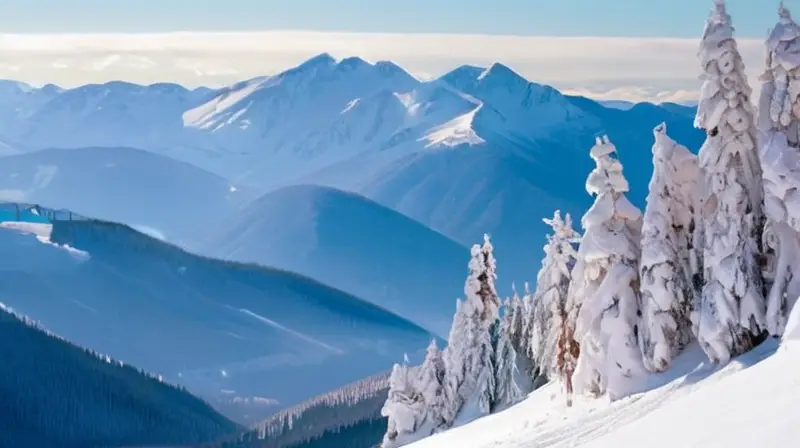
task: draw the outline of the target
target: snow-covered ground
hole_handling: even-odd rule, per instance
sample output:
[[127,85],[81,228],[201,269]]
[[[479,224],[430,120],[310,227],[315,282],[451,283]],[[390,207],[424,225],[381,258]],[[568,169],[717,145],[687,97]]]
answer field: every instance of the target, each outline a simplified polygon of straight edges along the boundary
[[[800,437],[800,406],[800,379],[797,375],[800,365],[800,325],[793,325],[795,330],[787,332],[787,338],[779,348],[777,340],[769,340],[754,350],[717,369],[710,365],[699,347],[693,346],[677,360],[672,368],[663,375],[651,375],[648,391],[611,403],[603,399],[578,398],[571,409],[567,407],[559,385],[552,383],[532,393],[527,400],[509,409],[410,445],[414,448],[468,447],[473,448],[500,447],[504,448],[587,447],[597,448],[646,446],[650,448],[683,448],[784,447],[795,446]],[[796,324],[800,321],[800,309],[795,309],[793,319]]]

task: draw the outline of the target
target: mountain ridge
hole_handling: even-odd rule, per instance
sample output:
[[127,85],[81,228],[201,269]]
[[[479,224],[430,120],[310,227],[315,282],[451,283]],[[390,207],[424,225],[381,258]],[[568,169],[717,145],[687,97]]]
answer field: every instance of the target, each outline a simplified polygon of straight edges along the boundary
[[466,247],[410,218],[355,193],[316,185],[295,185],[270,192],[245,207],[230,221],[217,230],[207,239],[201,252],[223,259],[257,263],[300,273],[364,299],[416,323],[446,338],[456,298],[463,291],[464,267],[469,254]]
[[[0,238],[9,257],[0,263],[0,300],[44,323],[50,329],[76,343],[108,354],[159,374],[214,403],[229,398],[230,391],[240,397],[263,397],[286,406],[368,375],[385,370],[405,352],[415,358],[433,335],[415,324],[373,304],[300,275],[254,265],[226,262],[198,256],[119,224],[79,219],[75,221],[56,220],[50,223],[5,222],[0,228]],[[275,408],[258,405],[241,408],[224,407],[229,416],[243,422],[258,419]],[[314,379],[321,367],[327,369],[326,377]]]

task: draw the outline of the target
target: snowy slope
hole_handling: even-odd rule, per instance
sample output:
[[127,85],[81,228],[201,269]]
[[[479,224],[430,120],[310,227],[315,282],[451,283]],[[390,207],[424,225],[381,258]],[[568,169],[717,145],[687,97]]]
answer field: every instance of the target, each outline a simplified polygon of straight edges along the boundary
[[[610,404],[604,400],[581,398],[568,409],[558,384],[551,384],[532,393],[527,400],[504,411],[409,445],[414,448],[468,446],[472,448],[505,447],[611,447],[615,446],[747,448],[754,446],[790,447],[799,435],[796,427],[798,390],[794,373],[800,364],[800,354],[795,346],[777,349],[777,341],[768,341],[753,351],[718,369],[708,365],[705,355],[696,346],[680,357],[668,373],[651,376],[647,391]],[[731,412],[742,409],[769,409],[769,413]]]
[[76,343],[112,355],[185,386],[213,402],[235,396],[246,398],[260,397],[233,416],[239,419],[264,417],[275,409],[260,405],[266,401],[282,407],[386,369],[406,352],[412,355],[423,350],[431,335],[412,323],[360,299],[292,273],[198,257],[121,225],[98,221],[55,221],[51,228],[50,224],[6,223],[0,229],[0,241],[5,253],[0,265],[0,300],[39,320],[50,329]]
[[0,199],[38,203],[55,208],[66,208],[83,215],[126,223],[173,242],[185,242],[221,222],[236,211],[238,207],[254,197],[247,189],[235,186],[221,178],[191,165],[145,151],[119,147],[99,148],[70,150],[44,150],[4,158],[0,166]]
[[288,187],[269,193],[246,207],[213,233],[203,246],[203,252],[215,257],[276,267],[303,274],[381,306],[443,336],[447,335],[455,306],[455,299],[462,294],[468,253],[465,247],[401,214],[355,194],[324,187],[307,185]]
[[610,404],[606,401],[582,398],[571,408],[567,408],[559,384],[551,384],[532,393],[527,400],[505,411],[429,438],[409,446],[416,448],[459,446],[482,447],[610,447],[629,446],[707,448],[747,448],[755,446],[782,447],[795,446],[800,435],[798,402],[800,395],[796,374],[800,364],[800,306],[794,306],[782,342],[773,339],[722,367],[711,366],[697,345],[690,347],[667,372],[650,376],[642,392]]
[[66,447],[194,444],[214,441],[236,432],[238,427],[217,413],[208,405],[184,391],[141,373],[136,369],[104,356],[95,355],[53,335],[0,303],[0,352],[3,361],[0,365],[0,394],[3,398],[3,405],[0,409],[0,447],[62,448]]

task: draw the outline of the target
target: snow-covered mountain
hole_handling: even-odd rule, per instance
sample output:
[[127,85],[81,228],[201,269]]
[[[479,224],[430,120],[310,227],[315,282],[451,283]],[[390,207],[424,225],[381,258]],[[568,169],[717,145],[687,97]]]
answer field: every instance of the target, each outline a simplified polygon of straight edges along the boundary
[[71,447],[181,445],[214,442],[237,432],[237,426],[214,411],[209,405],[181,390],[113,359],[86,351],[42,329],[34,322],[0,303],[0,394],[3,404],[0,408],[0,447],[66,448]]
[[468,253],[465,247],[401,214],[358,195],[326,187],[305,185],[288,187],[269,193],[246,207],[210,236],[202,251],[215,257],[276,267],[305,275],[369,301],[421,325],[443,336],[447,335],[455,306],[455,298],[462,294]]
[[181,116],[184,111],[200,105],[212,97],[213,91],[204,88],[189,90],[179,85],[163,83],[145,86],[116,81],[103,84],[91,84],[72,89],[60,90],[54,87],[32,90],[28,94],[33,100],[21,102],[19,115],[12,122],[15,126],[5,130],[5,138],[28,149],[122,146],[151,149],[162,152],[181,151],[199,151],[191,144],[193,135],[185,132]]
[[[249,401],[259,405],[246,407],[235,419],[262,418],[276,409],[259,404],[269,402],[282,407],[386,369],[406,354],[420,354],[432,335],[413,323],[370,303],[301,276],[283,271],[199,257],[122,225],[99,221],[56,221],[49,223],[5,222],[0,229],[0,241],[5,253],[0,265],[0,300],[40,321],[50,329],[76,343],[109,354],[178,383],[213,402],[233,395],[245,398],[261,397]],[[11,216],[13,209],[3,212]]]
[[86,216],[126,223],[158,237],[177,243],[186,243],[194,236],[201,235],[231,216],[239,207],[254,197],[252,191],[234,185],[222,178],[202,170],[192,165],[146,151],[120,147],[98,147],[69,150],[43,150],[4,158],[0,166],[0,199],[43,204],[50,207],[68,209]]
[[53,85],[47,85],[40,88],[36,88],[23,82],[4,80],[0,80],[0,133],[7,137],[19,131],[19,126],[24,123],[40,108],[48,102],[61,94],[65,90]]
[[546,229],[541,220],[558,207],[579,216],[592,201],[583,190],[585,175],[592,168],[588,153],[595,136],[605,132],[616,142],[622,161],[628,169],[634,203],[642,206],[651,169],[652,127],[666,121],[672,135],[689,148],[698,149],[704,134],[693,128],[693,108],[670,104],[638,104],[626,110],[609,108],[587,98],[566,96],[551,87],[530,82],[505,65],[458,67],[436,80],[421,82],[391,62],[370,63],[356,57],[337,61],[324,53],[277,75],[257,78],[222,89],[189,91],[175,86],[136,86],[119,82],[68,90],[36,108],[34,114],[19,119],[18,132],[0,135],[12,147],[25,150],[38,147],[59,148],[106,145],[138,147],[189,162],[221,176],[238,185],[248,185],[264,193],[287,185],[317,184],[355,192],[402,213],[467,246],[481,239],[483,232],[491,233],[497,247],[502,288],[506,288],[513,282],[532,281]]

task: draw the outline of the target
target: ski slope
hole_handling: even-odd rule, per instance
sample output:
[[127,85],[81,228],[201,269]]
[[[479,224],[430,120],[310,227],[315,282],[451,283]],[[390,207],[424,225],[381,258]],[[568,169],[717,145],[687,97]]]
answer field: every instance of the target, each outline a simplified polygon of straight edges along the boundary
[[612,403],[602,399],[578,398],[572,408],[567,408],[558,384],[552,383],[532,393],[527,400],[507,410],[409,445],[414,448],[468,447],[473,448],[618,447],[683,448],[784,447],[795,446],[800,438],[800,406],[800,378],[796,375],[800,365],[800,307],[793,312],[794,330],[787,331],[787,337],[780,346],[776,340],[770,340],[719,369],[709,364],[699,347],[693,346],[677,360],[674,367],[663,375],[651,375],[646,391]]

